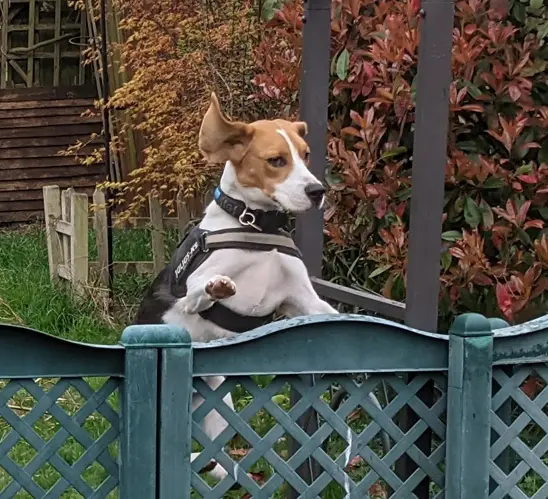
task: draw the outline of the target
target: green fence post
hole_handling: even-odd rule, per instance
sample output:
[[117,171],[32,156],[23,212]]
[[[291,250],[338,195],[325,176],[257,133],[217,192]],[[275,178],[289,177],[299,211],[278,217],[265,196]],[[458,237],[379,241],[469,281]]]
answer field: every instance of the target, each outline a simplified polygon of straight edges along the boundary
[[192,377],[192,348],[190,334],[184,329],[173,329],[169,344],[164,345],[161,353],[160,366],[160,388],[158,438],[159,451],[158,470],[159,495],[157,499],[186,499],[191,497],[191,454],[192,446],[191,429],[192,421],[191,406],[193,386]]
[[490,426],[492,375],[493,337],[490,321],[481,315],[469,313],[458,316],[450,330],[449,348],[448,398],[447,421],[446,480],[446,499],[487,499],[489,490]]
[[191,442],[190,431],[191,425],[190,404],[192,392],[192,360],[190,336],[185,330],[167,325],[128,326],[122,334],[121,343],[126,349],[125,368],[125,381],[122,392],[121,450],[120,499],[161,499],[190,497],[190,452]]
[[157,338],[152,338],[147,327],[132,326],[125,328],[120,343],[126,348],[125,365],[125,377],[122,394],[120,469],[120,498],[125,499],[133,498],[146,499],[157,499],[157,471],[156,466],[157,444],[158,351],[155,345]]

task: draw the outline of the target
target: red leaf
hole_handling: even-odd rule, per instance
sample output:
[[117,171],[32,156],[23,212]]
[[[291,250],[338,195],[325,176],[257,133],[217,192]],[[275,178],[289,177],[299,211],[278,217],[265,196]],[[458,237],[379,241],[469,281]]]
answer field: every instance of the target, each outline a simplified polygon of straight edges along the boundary
[[529,377],[521,386],[522,391],[531,399],[534,399],[537,394],[542,390],[543,386],[539,379],[534,377]]
[[417,15],[421,7],[421,0],[410,0],[411,12],[413,15]]
[[503,314],[509,321],[513,321],[512,305],[512,301],[511,296],[508,292],[506,286],[498,282],[496,288],[496,293],[497,303],[500,309]]
[[351,459],[346,467],[346,469],[350,469],[360,467],[363,463],[363,458],[360,456],[356,456]]
[[387,210],[387,203],[386,198],[382,197],[377,197],[379,198],[376,198],[373,204],[375,209],[376,216],[378,219],[382,219],[385,215]]
[[534,228],[543,229],[544,227],[544,221],[539,219],[534,219],[536,220],[531,220],[526,222],[523,226],[523,229],[526,230],[530,228]]
[[518,179],[522,182],[529,184],[536,184],[538,181],[536,174],[532,174],[528,175],[527,174],[523,174],[518,176]]
[[521,96],[521,91],[517,85],[510,85],[508,91],[509,89],[509,94],[511,98],[514,102],[518,101]]

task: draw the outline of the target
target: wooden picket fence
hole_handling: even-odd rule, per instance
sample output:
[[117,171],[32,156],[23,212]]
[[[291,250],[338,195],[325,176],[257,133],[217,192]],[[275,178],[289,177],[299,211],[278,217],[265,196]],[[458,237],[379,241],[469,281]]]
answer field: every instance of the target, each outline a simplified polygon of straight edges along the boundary
[[[47,240],[49,269],[52,281],[69,283],[77,293],[82,293],[86,287],[93,285],[99,293],[108,294],[109,277],[108,271],[107,222],[105,193],[97,188],[93,195],[93,210],[89,210],[88,195],[75,192],[72,188],[61,191],[58,186],[47,186],[43,188],[45,217],[47,226]],[[198,199],[186,202],[180,194],[177,199],[177,215],[172,217],[164,217],[159,199],[149,198],[149,217],[133,217],[124,221],[122,226],[137,228],[150,227],[151,234],[152,261],[113,261],[113,270],[115,274],[126,273],[150,274],[157,275],[166,264],[165,245],[165,230],[177,228],[180,238],[184,237],[189,223],[200,216],[207,199]],[[90,227],[94,230],[97,249],[97,261],[89,261],[88,235]],[[120,225],[114,216],[113,225]]]

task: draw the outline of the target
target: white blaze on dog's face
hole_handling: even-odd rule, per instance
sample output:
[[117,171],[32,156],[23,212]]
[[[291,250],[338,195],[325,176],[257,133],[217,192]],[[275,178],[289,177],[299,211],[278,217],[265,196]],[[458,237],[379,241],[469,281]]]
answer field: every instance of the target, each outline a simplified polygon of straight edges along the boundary
[[264,200],[264,204],[275,206],[284,210],[296,213],[305,211],[314,206],[322,207],[325,190],[320,182],[308,169],[309,148],[304,138],[307,132],[307,125],[303,122],[291,122],[284,120],[261,120],[249,124],[229,121],[222,113],[216,95],[212,94],[211,104],[204,118],[199,134],[199,148],[208,161],[222,163],[229,162],[233,165],[238,183],[242,190],[242,195],[247,195],[255,201]]

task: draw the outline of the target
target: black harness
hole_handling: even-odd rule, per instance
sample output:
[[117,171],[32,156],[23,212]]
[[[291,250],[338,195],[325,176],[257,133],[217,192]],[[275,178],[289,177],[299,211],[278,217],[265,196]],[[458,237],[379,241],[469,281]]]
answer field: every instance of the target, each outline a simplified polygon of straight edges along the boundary
[[[301,259],[301,254],[289,234],[284,230],[288,224],[288,218],[285,213],[274,211],[251,210],[242,202],[229,197],[218,188],[215,192],[215,201],[225,211],[239,220],[242,228],[209,231],[196,227],[183,239],[177,248],[168,266],[170,293],[178,299],[187,295],[187,278],[211,256],[212,252],[219,249],[239,249],[268,252],[274,250]],[[229,331],[240,333],[259,327],[271,321],[274,314],[263,316],[245,316],[233,311],[219,302],[215,302],[209,309],[199,313],[201,317]]]

